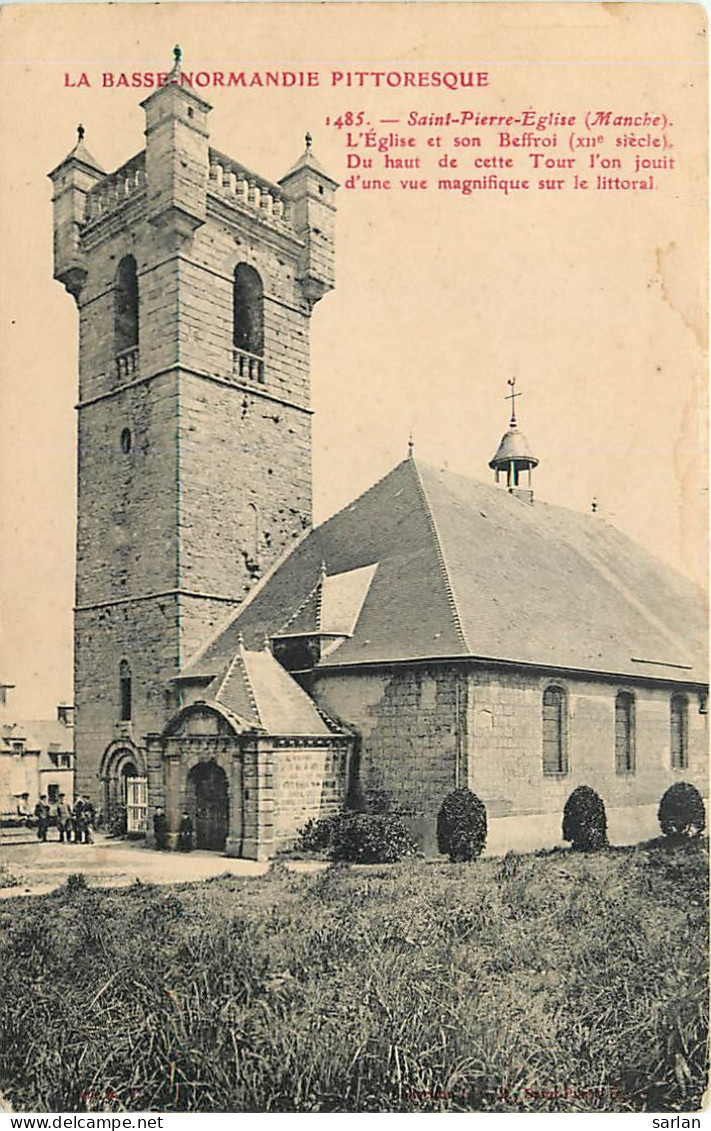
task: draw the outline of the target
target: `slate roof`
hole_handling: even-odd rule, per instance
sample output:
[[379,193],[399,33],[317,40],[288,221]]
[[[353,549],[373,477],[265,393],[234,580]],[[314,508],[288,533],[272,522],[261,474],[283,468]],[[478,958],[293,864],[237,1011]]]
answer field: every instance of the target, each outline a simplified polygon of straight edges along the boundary
[[234,655],[205,690],[203,701],[208,704],[213,703],[226,710],[241,729],[256,729],[274,736],[322,736],[333,732],[310,698],[268,651],[249,651],[239,641]]
[[280,178],[279,183],[281,186],[294,175],[305,168],[315,171],[322,177],[338,188],[338,183],[329,175],[321,163],[316,157],[308,143],[306,149],[284,176]]
[[74,731],[72,727],[68,727],[59,720],[31,720],[17,724],[27,731],[34,744],[32,748],[55,752],[72,752],[74,747]]
[[376,565],[352,634],[319,661],[323,670],[354,664],[469,657],[564,669],[694,683],[706,681],[706,618],[703,592],[643,550],[597,515],[584,514],[537,501],[531,504],[501,489],[409,459],[405,460],[349,506],[309,533],[255,590],[237,614],[198,652],[183,673],[184,678],[213,675],[234,657],[239,632],[252,648],[313,606],[324,564],[329,577]]
[[25,751],[29,753],[72,753],[74,746],[74,731],[58,720],[21,720],[0,724],[0,752],[12,752],[14,742],[23,741]]
[[48,175],[51,179],[68,161],[73,160],[78,161],[93,170],[103,173],[105,172],[103,167],[89,151],[83,139],[83,133],[81,133],[76,144],[59,165],[55,168]]
[[276,636],[308,635],[349,636],[353,633],[378,564],[359,568],[329,576],[323,568],[316,585],[305,601],[288,620]]

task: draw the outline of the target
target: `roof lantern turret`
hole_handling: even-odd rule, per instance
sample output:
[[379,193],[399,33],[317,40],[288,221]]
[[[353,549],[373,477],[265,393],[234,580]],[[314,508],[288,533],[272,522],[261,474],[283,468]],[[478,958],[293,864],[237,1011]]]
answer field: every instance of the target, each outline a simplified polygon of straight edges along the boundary
[[[503,484],[511,494],[515,494],[529,502],[533,501],[531,470],[538,465],[538,460],[531,451],[526,437],[518,431],[516,415],[515,398],[521,395],[515,391],[516,378],[512,377],[507,381],[511,390],[505,399],[511,399],[511,414],[508,431],[503,435],[496,452],[489,465],[495,472],[497,484],[501,482],[503,473]],[[526,483],[523,487],[523,473],[526,473]]]

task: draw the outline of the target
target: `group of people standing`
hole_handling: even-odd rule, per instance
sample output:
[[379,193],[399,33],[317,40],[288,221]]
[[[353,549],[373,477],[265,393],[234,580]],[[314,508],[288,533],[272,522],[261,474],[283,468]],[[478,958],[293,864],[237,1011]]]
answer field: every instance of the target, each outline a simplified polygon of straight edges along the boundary
[[[159,851],[167,848],[168,828],[167,818],[163,807],[157,806],[153,818],[155,846]],[[194,828],[192,819],[189,813],[185,810],[180,823],[178,833],[178,847],[180,851],[188,852],[192,851],[193,845]]]
[[95,808],[88,796],[79,796],[75,801],[73,806],[68,805],[64,794],[60,793],[56,802],[48,803],[46,795],[41,795],[34,809],[34,816],[37,822],[37,837],[39,841],[46,842],[49,828],[53,825],[57,828],[60,842],[92,844],[93,840],[93,831],[97,823]]
[[[41,842],[47,842],[50,827],[57,827],[59,842],[92,844],[93,840],[93,831],[101,821],[101,814],[97,817],[95,807],[88,796],[78,796],[73,806],[67,804],[65,794],[60,792],[57,801],[48,802],[47,795],[42,794],[34,808],[33,815],[25,803],[27,795],[23,795],[23,804],[18,806],[18,815],[24,818],[27,823],[32,823],[33,816],[36,823],[37,838]],[[178,849],[188,853],[194,847],[194,827],[192,817],[185,811],[178,827]],[[168,821],[163,807],[157,807],[153,817],[155,847],[160,850],[167,849],[168,833]]]

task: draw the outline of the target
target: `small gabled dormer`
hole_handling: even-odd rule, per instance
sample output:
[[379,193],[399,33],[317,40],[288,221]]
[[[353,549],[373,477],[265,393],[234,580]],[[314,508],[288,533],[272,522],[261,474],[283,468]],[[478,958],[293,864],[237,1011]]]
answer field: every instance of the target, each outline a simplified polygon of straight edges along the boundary
[[274,655],[302,686],[306,687],[315,666],[353,634],[377,567],[377,563],[329,576],[324,562],[318,581],[302,604],[284,625],[269,641]]

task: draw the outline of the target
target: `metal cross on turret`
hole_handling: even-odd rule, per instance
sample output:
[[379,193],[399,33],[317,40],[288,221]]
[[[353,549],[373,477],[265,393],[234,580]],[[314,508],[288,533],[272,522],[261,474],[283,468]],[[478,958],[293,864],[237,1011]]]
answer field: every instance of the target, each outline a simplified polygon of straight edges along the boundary
[[516,427],[516,413],[515,398],[523,394],[515,392],[516,376],[509,378],[507,384],[511,387],[511,392],[504,397],[511,400],[511,410],[510,427]]

